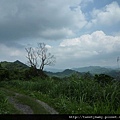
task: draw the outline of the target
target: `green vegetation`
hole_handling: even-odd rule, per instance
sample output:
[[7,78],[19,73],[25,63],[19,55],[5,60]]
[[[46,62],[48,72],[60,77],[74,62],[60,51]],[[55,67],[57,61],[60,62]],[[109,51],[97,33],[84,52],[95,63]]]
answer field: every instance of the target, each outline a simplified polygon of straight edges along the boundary
[[30,106],[33,111],[34,114],[50,114],[44,109],[45,108],[41,106],[43,105],[38,104],[35,100],[30,97],[24,96],[18,96],[16,97],[18,101],[18,102],[26,105]]
[[28,69],[28,66],[17,60],[18,61],[13,62],[9,62],[3,61],[5,62],[0,62],[0,81],[7,80],[12,80],[16,79],[23,80],[25,77],[25,71],[29,70]]
[[[22,71],[22,70],[11,71],[11,70],[0,67],[0,88],[7,88],[9,90],[16,91],[16,92],[28,95],[34,98],[39,99],[47,103],[58,111],[59,113],[64,114],[120,114],[120,81],[118,80],[114,80],[114,78],[107,75],[103,74],[92,76],[89,72],[82,74],[71,71],[73,73],[71,76],[67,74],[69,74],[70,70],[63,71],[69,76],[59,78],[55,76],[54,77],[50,77],[47,75],[42,71],[32,68],[32,67],[28,69]],[[2,93],[5,92],[1,89],[0,94],[0,113],[12,113],[11,106],[8,102],[7,98],[8,94]],[[23,97],[17,99],[24,104],[28,104],[32,108],[35,113],[38,113],[39,105],[38,107],[36,103],[34,103],[32,99],[31,99]]]
[[17,69],[18,70],[22,70],[22,71],[28,68],[29,67],[18,60],[14,61],[16,62],[9,62],[5,61],[1,62],[1,67],[6,69],[13,70]]
[[14,108],[14,106],[8,102],[8,96],[6,95],[8,95],[4,90],[0,89],[0,114],[20,114],[21,112]]
[[3,87],[12,88],[13,90],[17,90],[17,92],[21,92],[25,94],[29,95],[33,97],[44,101],[53,106],[59,112],[65,114],[69,114],[67,113],[74,114],[119,114],[120,112],[120,101],[119,103],[120,95],[120,83],[118,82],[112,81],[108,83],[104,86],[102,85],[98,82],[94,80],[90,79],[83,79],[79,77],[76,75],[72,75],[72,76],[67,78],[63,80],[54,80],[51,78],[41,79],[38,77],[39,78],[35,78],[29,81],[25,81],[15,80],[7,82],[1,82],[1,86]]

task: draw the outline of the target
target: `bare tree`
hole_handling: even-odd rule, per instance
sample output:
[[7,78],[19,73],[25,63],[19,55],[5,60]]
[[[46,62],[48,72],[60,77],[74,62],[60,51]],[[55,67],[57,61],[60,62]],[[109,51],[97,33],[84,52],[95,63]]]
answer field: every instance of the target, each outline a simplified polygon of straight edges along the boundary
[[40,68],[40,70],[43,70],[45,65],[54,65],[55,61],[55,56],[50,53],[48,53],[48,49],[46,48],[46,44],[44,43],[38,43],[38,48],[37,52],[39,59],[41,63]]
[[30,65],[32,67],[36,68],[37,66],[37,55],[35,51],[32,47],[29,47],[24,49],[27,51],[27,56],[26,56],[28,60],[28,65]]
[[55,56],[50,53],[48,53],[48,49],[46,48],[46,44],[44,43],[38,43],[38,46],[35,51],[32,47],[26,48],[25,48],[27,52],[27,56],[29,64],[33,67],[35,67],[39,66],[39,69],[43,71],[45,65],[54,65],[55,61]]

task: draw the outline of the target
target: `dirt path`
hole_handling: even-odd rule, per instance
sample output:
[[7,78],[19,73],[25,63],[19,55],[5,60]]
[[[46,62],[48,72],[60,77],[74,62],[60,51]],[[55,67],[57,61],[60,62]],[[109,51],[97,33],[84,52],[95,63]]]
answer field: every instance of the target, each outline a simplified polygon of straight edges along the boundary
[[[22,114],[34,114],[34,113],[31,107],[27,105],[19,103],[17,99],[15,98],[17,97],[21,97],[25,96],[26,97],[31,98],[31,97],[21,94],[11,91],[4,89],[5,91],[10,92],[14,94],[14,96],[10,96],[8,97],[8,101],[12,104],[13,104],[16,109],[22,112]],[[37,99],[34,99],[32,98],[34,101],[35,102],[40,105],[47,111],[48,111],[49,114],[59,114],[55,109],[51,107],[47,104]]]
[[36,99],[36,101],[40,104],[51,114],[58,114],[58,112],[54,109],[50,107],[50,106],[45,103],[41,101]]
[[33,110],[27,105],[24,105],[20,103],[16,102],[16,101],[13,97],[9,97],[9,99],[8,99],[10,103],[14,105],[14,107],[22,112],[22,114],[33,114]]

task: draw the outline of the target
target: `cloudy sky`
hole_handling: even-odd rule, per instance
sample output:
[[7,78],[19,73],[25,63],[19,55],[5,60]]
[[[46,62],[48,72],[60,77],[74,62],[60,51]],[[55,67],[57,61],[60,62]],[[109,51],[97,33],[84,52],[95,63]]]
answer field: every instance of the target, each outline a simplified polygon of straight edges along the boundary
[[86,66],[117,66],[117,62],[116,60],[119,55],[120,57],[120,0],[0,0],[0,61],[14,61],[18,59],[24,63],[28,62],[27,61],[25,47],[30,45],[34,47],[38,45],[36,44],[42,42],[46,43],[49,51],[56,56],[56,65],[52,68],[72,68]]

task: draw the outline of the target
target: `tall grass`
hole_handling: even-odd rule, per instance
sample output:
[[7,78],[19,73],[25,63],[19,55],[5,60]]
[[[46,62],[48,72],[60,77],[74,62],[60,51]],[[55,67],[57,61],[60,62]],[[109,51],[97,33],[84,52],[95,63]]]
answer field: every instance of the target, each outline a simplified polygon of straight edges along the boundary
[[7,110],[6,109],[8,104],[7,103],[7,99],[3,91],[1,89],[0,92],[0,114],[7,113],[9,111]]
[[8,97],[6,96],[6,92],[0,89],[0,114],[14,114],[12,113],[16,114],[20,114],[21,112],[15,109],[13,105],[8,102]]
[[86,79],[80,78],[77,76],[72,76],[63,80],[54,80],[50,78],[44,79],[45,80],[40,80],[37,77],[35,81],[20,81],[18,80],[14,81],[10,81],[5,84],[7,85],[22,90],[26,90],[30,91],[31,95],[36,97],[39,98],[39,95],[42,94],[46,95],[50,98],[51,102],[56,109],[59,110],[60,113],[68,113],[72,114],[76,113],[80,114],[84,114],[88,113],[89,114],[119,114],[120,112],[120,83],[118,82],[111,82],[107,84],[104,86],[94,80],[90,79]]

